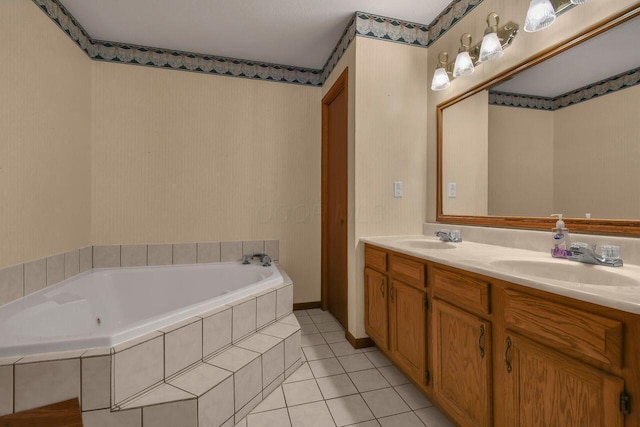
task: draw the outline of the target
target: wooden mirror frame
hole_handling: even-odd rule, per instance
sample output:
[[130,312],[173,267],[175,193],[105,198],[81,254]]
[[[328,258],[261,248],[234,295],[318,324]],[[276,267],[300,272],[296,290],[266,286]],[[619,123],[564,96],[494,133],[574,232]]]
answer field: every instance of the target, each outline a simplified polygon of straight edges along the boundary
[[[537,229],[551,229],[557,219],[549,217],[499,216],[449,215],[443,213],[442,163],[443,141],[443,110],[486,89],[571,48],[640,15],[640,6],[635,5],[618,14],[597,23],[583,31],[573,39],[556,44],[547,49],[528,58],[522,62],[509,68],[487,81],[477,85],[462,94],[443,102],[437,106],[437,191],[436,222],[445,223],[478,226]],[[606,234],[618,234],[640,236],[640,220],[600,219],[572,218],[564,218],[568,226],[572,231],[576,231]]]

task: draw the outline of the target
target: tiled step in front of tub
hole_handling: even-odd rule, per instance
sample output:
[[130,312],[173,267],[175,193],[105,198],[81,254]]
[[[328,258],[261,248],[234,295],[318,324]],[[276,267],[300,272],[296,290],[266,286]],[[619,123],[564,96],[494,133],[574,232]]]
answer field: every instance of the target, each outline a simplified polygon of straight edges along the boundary
[[[122,404],[115,410],[88,412],[84,414],[85,425],[89,427],[115,424],[127,417],[141,416],[142,427],[219,426],[233,426],[242,419],[301,365],[300,327],[294,315],[289,315],[228,347],[186,370],[151,388]],[[104,424],[107,418],[111,420],[108,424]]]

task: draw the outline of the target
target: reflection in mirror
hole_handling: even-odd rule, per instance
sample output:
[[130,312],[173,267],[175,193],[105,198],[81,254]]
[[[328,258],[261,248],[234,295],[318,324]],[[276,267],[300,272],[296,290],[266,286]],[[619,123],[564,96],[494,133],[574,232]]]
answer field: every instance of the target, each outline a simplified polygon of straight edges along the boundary
[[561,211],[566,217],[583,218],[588,214],[593,218],[624,219],[640,220],[640,52],[636,45],[640,37],[640,18],[634,18],[504,81],[457,102],[442,111],[441,183],[442,187],[442,214],[447,215],[545,217]]

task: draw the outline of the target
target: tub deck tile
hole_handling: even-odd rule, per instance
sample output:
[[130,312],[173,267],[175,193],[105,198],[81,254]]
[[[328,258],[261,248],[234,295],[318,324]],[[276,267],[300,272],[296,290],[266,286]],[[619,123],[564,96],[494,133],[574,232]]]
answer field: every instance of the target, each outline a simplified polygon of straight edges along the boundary
[[236,372],[256,359],[260,357],[260,354],[252,351],[235,346],[233,346],[221,353],[206,361],[207,363],[232,372]]
[[208,392],[233,375],[232,372],[223,369],[206,363],[202,363],[194,368],[178,376],[170,381],[169,384],[195,395],[199,397]]
[[299,326],[297,327],[293,325],[282,323],[278,321],[258,331],[261,332],[260,333],[273,336],[280,338],[285,339],[301,329]]
[[167,403],[185,400],[195,399],[196,396],[183,390],[166,383],[163,383],[158,386],[131,400],[120,406],[120,409],[125,410],[142,407]]
[[74,359],[80,358],[86,351],[86,348],[81,350],[74,350],[62,352],[47,353],[43,353],[29,356],[25,356],[16,362],[17,365],[40,362]]
[[125,342],[119,344],[113,347],[114,352],[117,353],[131,348],[135,346],[156,338],[163,336],[161,332],[157,331],[153,331],[144,335]]

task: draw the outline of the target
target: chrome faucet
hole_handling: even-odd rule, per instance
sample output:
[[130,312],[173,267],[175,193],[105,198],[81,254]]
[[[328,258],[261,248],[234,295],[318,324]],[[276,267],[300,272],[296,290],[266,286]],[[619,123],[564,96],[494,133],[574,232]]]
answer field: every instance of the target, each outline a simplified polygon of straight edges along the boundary
[[271,266],[272,259],[266,254],[264,253],[255,253],[251,254],[245,254],[243,257],[243,264],[250,264],[252,259],[257,258],[259,258],[261,263],[265,267]]
[[446,242],[462,242],[462,241],[459,230],[455,230],[441,229],[443,230],[439,230],[434,233],[441,241]]
[[580,262],[589,264],[615,267],[619,267],[623,266],[623,261],[619,258],[611,258],[596,254],[596,247],[595,243],[590,249],[586,243],[576,242],[571,245],[570,248],[572,255],[567,258],[572,261]]

